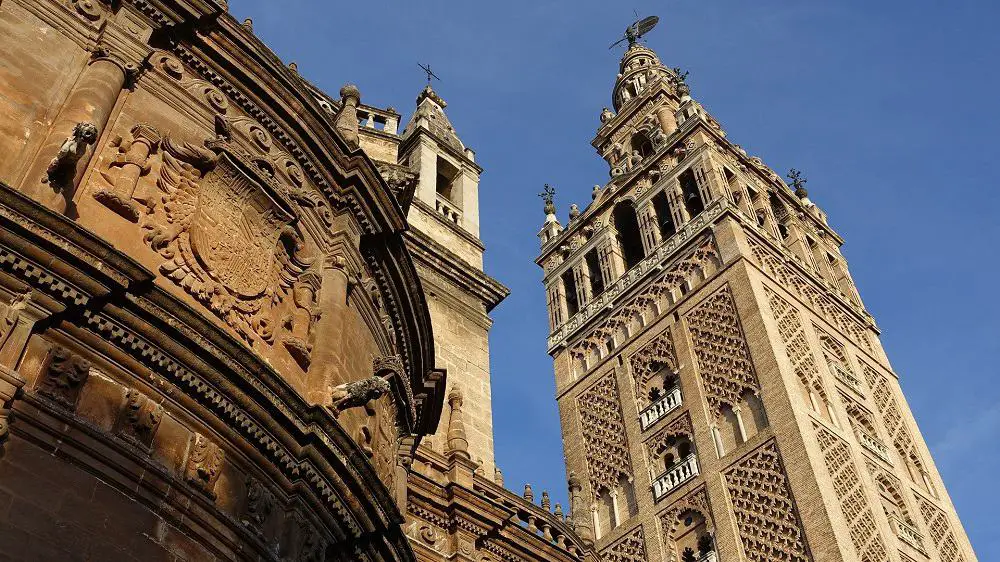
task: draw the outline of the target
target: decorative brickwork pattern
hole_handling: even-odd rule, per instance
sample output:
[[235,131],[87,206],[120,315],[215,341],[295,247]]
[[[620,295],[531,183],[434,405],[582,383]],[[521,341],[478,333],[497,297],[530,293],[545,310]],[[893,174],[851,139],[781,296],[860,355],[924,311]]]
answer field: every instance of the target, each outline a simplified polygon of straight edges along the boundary
[[835,491],[842,511],[849,526],[851,539],[861,562],[886,562],[890,560],[883,538],[879,533],[875,519],[856,466],[852,458],[849,445],[831,432],[819,426],[815,426],[818,442],[823,453],[825,464],[833,482]]
[[736,407],[746,392],[758,393],[760,387],[752,363],[730,288],[726,286],[716,292],[688,314],[687,318],[697,360],[698,369],[705,385],[706,397],[715,416],[720,416],[723,406]]
[[932,541],[941,558],[942,562],[965,562],[966,558],[959,547],[946,514],[925,498],[917,495],[917,500],[920,512],[929,530]]
[[867,365],[862,365],[864,375],[872,391],[872,396],[885,428],[897,451],[904,461],[909,460],[922,470],[922,462],[916,451],[912,438],[903,421],[901,411],[885,377],[881,375]]
[[631,532],[605,550],[602,554],[602,559],[606,562],[649,562],[646,554],[644,534],[642,527],[639,526]]
[[602,489],[613,490],[622,476],[631,477],[631,465],[625,433],[625,426],[620,404],[620,396],[614,376],[610,372],[577,398],[588,469],[593,491],[596,495]]
[[733,512],[747,559],[756,562],[772,562],[776,560],[791,562],[805,562],[812,561],[798,514],[776,444],[771,440],[727,470],[725,474],[726,484],[732,503]]
[[764,287],[772,313],[777,321],[780,336],[786,352],[795,372],[803,386],[815,392],[826,401],[827,395],[814,356],[811,350],[797,309],[769,288]]
[[688,512],[694,512],[698,513],[705,519],[708,533],[713,532],[714,526],[714,522],[711,516],[707,494],[705,488],[701,488],[691,492],[673,504],[667,511],[663,512],[660,518],[664,536],[667,537],[672,537],[676,529],[681,522],[681,516]]
[[668,328],[659,334],[631,357],[630,363],[635,385],[636,396],[641,402],[645,397],[645,391],[650,379],[662,369],[666,368],[672,371],[678,367],[674,345]]
[[804,302],[809,303],[812,308],[851,337],[869,352],[873,351],[872,345],[867,332],[867,328],[862,325],[840,304],[821,290],[816,288],[805,276],[784,264],[781,259],[751,237],[749,241],[752,254],[763,270],[769,274],[778,282],[800,297]]

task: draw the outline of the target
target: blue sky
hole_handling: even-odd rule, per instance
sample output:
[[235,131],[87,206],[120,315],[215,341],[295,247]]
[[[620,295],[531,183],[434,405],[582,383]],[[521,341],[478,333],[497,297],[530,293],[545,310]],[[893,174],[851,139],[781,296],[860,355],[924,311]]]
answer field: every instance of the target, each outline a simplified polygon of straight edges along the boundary
[[996,297],[1000,233],[995,216],[1000,202],[996,187],[1000,35],[994,30],[1000,7],[987,1],[681,1],[509,0],[504,2],[232,0],[233,14],[254,19],[256,32],[285,62],[297,61],[300,72],[333,94],[346,82],[357,83],[367,104],[395,107],[408,117],[424,79],[417,62],[430,63],[443,81],[434,87],[450,103],[447,111],[458,132],[486,169],[481,186],[482,237],[487,246],[486,269],[513,290],[497,311],[491,340],[497,459],[512,489],[531,481],[537,495],[546,488],[565,505],[565,477],[550,358],[544,353],[547,325],[535,235],[543,218],[538,194],[543,183],[554,184],[561,217],[571,202],[587,204],[592,185],[607,181],[607,168],[590,146],[601,107],[608,104],[620,53],[607,50],[634,15],[659,14],[662,23],[647,39],[667,65],[688,69],[693,93],[724,126],[732,139],[782,173],[793,166],[806,172],[811,198],[828,212],[831,224],[848,240],[844,250],[865,302],[882,329],[884,344],[981,560],[1000,560],[997,508],[999,501],[1000,385],[996,384],[1000,306]]

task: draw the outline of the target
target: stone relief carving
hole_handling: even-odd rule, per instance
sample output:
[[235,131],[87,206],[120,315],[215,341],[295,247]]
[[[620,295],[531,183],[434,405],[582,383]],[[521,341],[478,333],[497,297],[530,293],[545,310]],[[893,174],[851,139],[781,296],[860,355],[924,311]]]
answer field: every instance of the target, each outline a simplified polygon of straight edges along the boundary
[[[94,192],[94,198],[132,222],[137,222],[142,214],[137,204],[148,208],[152,203],[152,194],[144,190],[137,192],[140,177],[150,172],[149,156],[158,149],[161,137],[154,127],[144,124],[138,124],[132,127],[129,138],[125,139],[118,137],[111,142],[111,146],[116,149],[116,154],[107,171],[102,170],[101,175],[112,187],[103,187]],[[117,175],[111,171],[118,168]]]
[[648,560],[645,548],[645,540],[642,526],[640,525],[635,529],[603,552],[602,557],[605,562],[647,562]]
[[144,225],[146,242],[166,259],[159,270],[216,313],[249,342],[256,338],[272,343],[278,319],[274,315],[278,306],[291,292],[296,309],[305,308],[302,315],[292,311],[290,344],[295,360],[308,366],[309,337],[316,315],[310,311],[318,289],[317,280],[303,274],[315,260],[301,236],[292,225],[295,217],[269,162],[232,149],[224,141],[207,143],[215,150],[178,142],[166,135],[162,141],[162,163],[157,184],[162,193],[162,211],[150,216]]
[[920,496],[916,496],[919,510],[928,528],[933,543],[943,562],[963,562],[967,560],[960,548],[951,527],[946,514],[929,500]]
[[21,315],[25,309],[31,297],[31,291],[30,289],[23,293],[15,294],[7,305],[0,305],[0,310],[2,310],[2,319],[0,319],[0,350],[6,344],[12,333]]
[[50,351],[43,366],[41,379],[37,388],[38,392],[70,410],[74,410],[81,390],[89,375],[90,363],[62,346],[55,346]]
[[188,457],[185,468],[185,480],[190,484],[214,499],[214,487],[218,478],[226,453],[217,445],[204,436],[198,433],[193,433],[190,440]]
[[263,537],[265,525],[276,505],[277,501],[273,494],[265,487],[263,483],[254,477],[249,477],[246,484],[246,495],[241,523],[258,536]]
[[119,417],[117,431],[123,438],[143,447],[148,448],[151,444],[155,433],[163,416],[163,407],[136,389],[129,389],[126,394],[125,404]]
[[282,341],[289,353],[297,362],[303,370],[308,370],[311,361],[310,357],[315,341],[315,332],[313,328],[320,318],[321,310],[318,305],[318,295],[321,285],[321,278],[319,274],[311,270],[301,275],[294,283],[291,290],[293,309],[285,317],[282,323],[288,332]]

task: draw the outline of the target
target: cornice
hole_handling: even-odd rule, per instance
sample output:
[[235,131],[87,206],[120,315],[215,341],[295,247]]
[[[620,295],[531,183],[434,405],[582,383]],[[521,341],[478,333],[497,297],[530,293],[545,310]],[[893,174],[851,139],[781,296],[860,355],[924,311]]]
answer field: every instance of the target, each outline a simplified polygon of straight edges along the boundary
[[505,286],[479,269],[469,264],[429,236],[415,229],[411,229],[406,234],[408,247],[417,259],[430,267],[441,276],[475,295],[485,306],[486,312],[490,311],[510,294],[510,290]]

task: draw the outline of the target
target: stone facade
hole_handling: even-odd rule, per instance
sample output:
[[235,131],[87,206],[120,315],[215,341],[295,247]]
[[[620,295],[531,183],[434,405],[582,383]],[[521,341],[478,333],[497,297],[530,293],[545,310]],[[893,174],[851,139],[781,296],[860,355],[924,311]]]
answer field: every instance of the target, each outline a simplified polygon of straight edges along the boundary
[[549,351],[553,359],[568,472],[579,475],[582,489],[572,514],[579,533],[596,537],[596,547],[605,560],[650,561],[974,561],[975,556],[878,339],[879,332],[856,291],[840,248],[843,242],[805,191],[803,177],[793,170],[788,185],[764,163],[728,140],[720,124],[692,97],[683,72],[665,67],[651,49],[632,40],[623,58],[613,93],[613,110],[605,107],[593,146],[608,163],[612,180],[594,188],[593,202],[582,211],[572,205],[566,226],[558,220],[549,194],[538,262],[543,269],[550,319]]
[[406,193],[385,181],[399,170],[381,170],[359,145],[365,111],[357,87],[345,86],[333,106],[228,13],[224,1],[3,1],[0,10],[0,347],[0,541],[4,560],[415,560],[403,527],[407,473],[416,443],[435,431],[445,400],[445,374],[437,370],[430,313],[406,234]]

